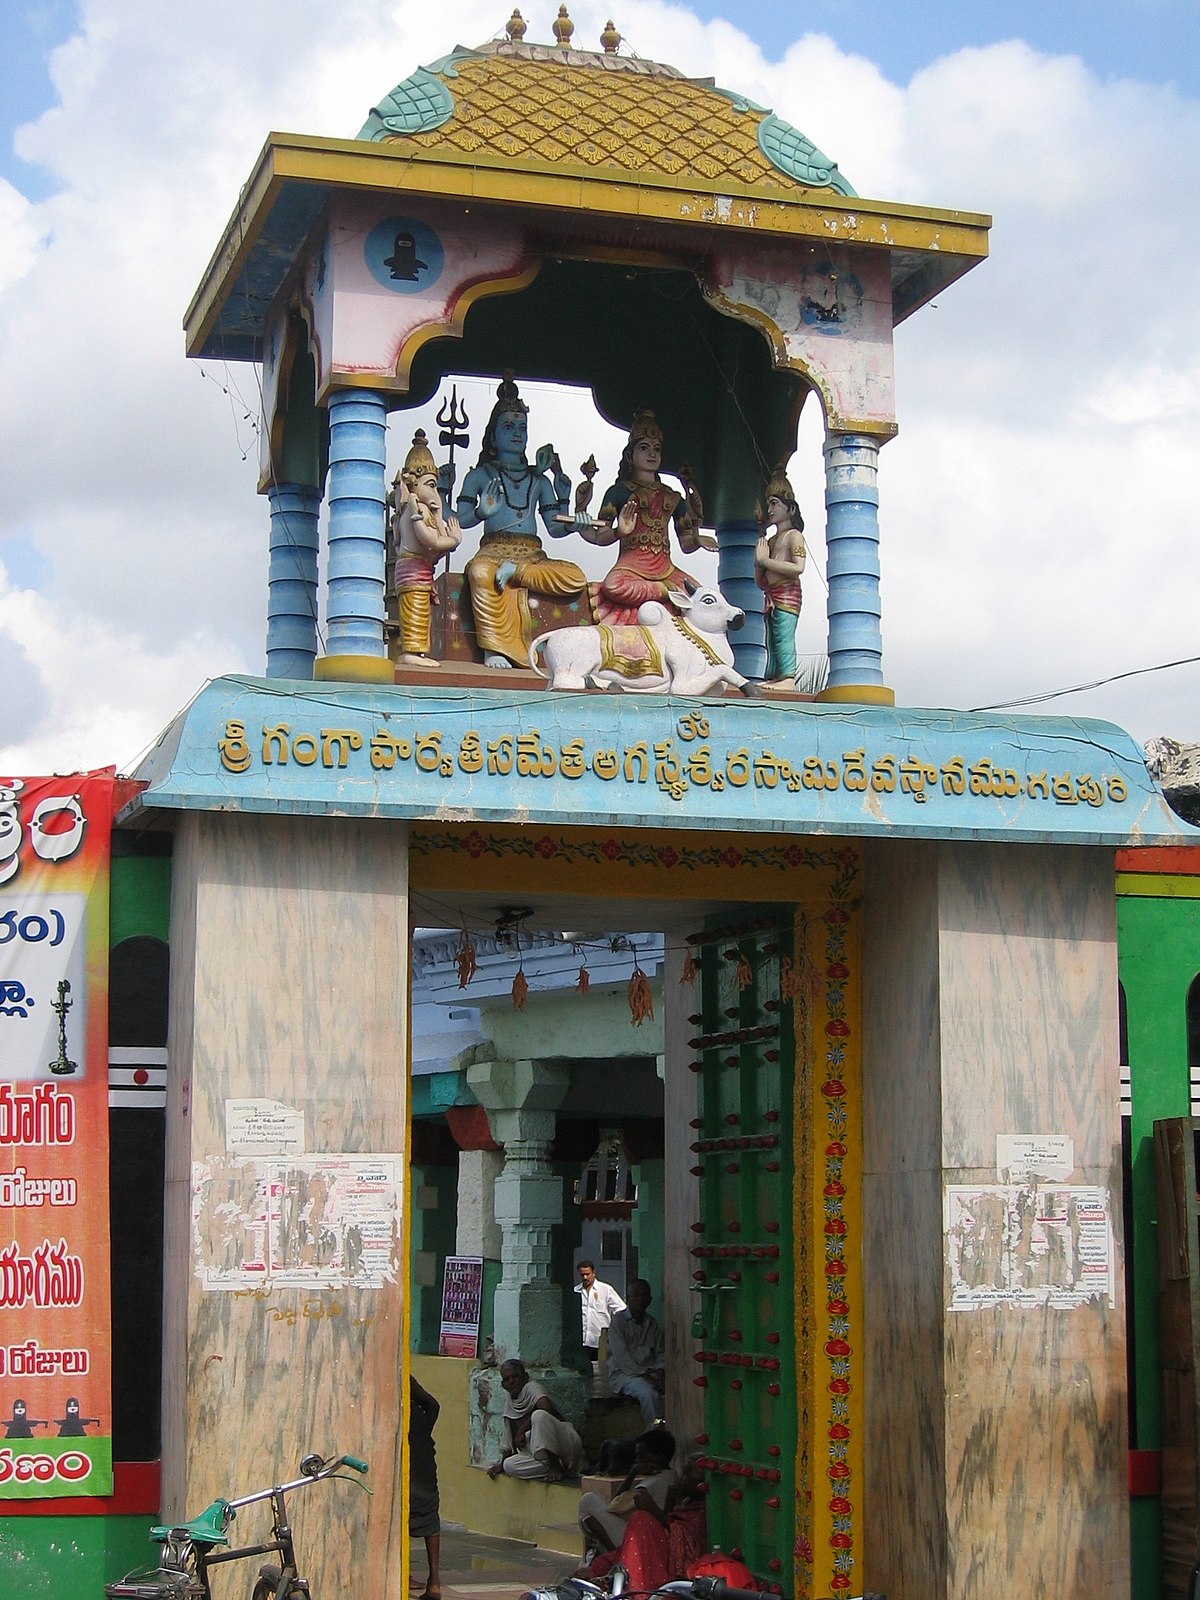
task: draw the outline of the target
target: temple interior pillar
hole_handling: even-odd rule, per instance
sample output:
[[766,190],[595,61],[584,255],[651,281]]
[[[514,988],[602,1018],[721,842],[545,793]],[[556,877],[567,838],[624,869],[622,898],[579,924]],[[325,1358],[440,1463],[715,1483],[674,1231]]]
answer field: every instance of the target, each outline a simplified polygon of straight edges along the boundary
[[551,1277],[551,1229],[562,1220],[562,1181],[553,1171],[549,1157],[555,1129],[555,1113],[569,1086],[569,1070],[551,1063],[531,1060],[492,1060],[474,1062],[467,1070],[467,1084],[487,1111],[494,1138],[504,1146],[504,1165],[494,1184],[494,1216],[501,1233],[502,1278],[494,1298],[494,1339],[498,1359],[520,1358],[528,1368],[556,1366],[561,1354],[561,1290]]

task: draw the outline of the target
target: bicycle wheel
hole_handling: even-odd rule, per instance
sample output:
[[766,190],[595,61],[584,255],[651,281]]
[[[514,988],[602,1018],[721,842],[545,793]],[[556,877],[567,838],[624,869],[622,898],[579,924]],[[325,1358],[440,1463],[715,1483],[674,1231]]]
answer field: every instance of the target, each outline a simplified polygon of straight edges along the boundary
[[295,1573],[290,1570],[285,1574],[277,1566],[264,1566],[261,1570],[252,1592],[251,1600],[290,1600],[304,1592],[295,1588]]

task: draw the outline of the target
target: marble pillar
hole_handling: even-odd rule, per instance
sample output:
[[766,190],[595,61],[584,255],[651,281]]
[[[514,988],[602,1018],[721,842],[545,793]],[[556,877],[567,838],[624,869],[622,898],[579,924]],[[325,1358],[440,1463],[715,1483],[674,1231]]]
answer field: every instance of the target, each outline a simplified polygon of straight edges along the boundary
[[[187,812],[178,821],[172,867],[170,1059],[167,1118],[161,1512],[165,1522],[193,1515],[217,1496],[235,1496],[293,1476],[304,1453],[337,1449],[368,1459],[373,1497],[337,1481],[299,1495],[305,1569],[315,1592],[385,1600],[399,1579],[404,1518],[401,1492],[403,1319],[406,1272],[401,1209],[387,1200],[404,1178],[408,937],[406,828],[397,822]],[[363,1174],[371,1207],[362,1228],[375,1230],[377,1275],[357,1271],[358,1246],[329,1200],[339,1172]],[[250,1126],[248,1102],[276,1103],[258,1129],[252,1158],[238,1152]],[[241,1513],[237,1531],[251,1541],[270,1527],[261,1506]],[[318,1211],[328,1218],[324,1227],[300,1228]]]
[[266,671],[267,677],[311,680],[317,651],[318,523],[320,503],[319,491],[294,484],[272,484],[268,491],[270,522]]
[[502,1278],[494,1297],[494,1338],[497,1359],[520,1358],[528,1368],[555,1366],[561,1355],[561,1289],[551,1278],[551,1229],[562,1220],[562,1182],[553,1172],[548,1156],[555,1132],[555,1113],[569,1086],[569,1070],[553,1063],[529,1060],[482,1060],[468,1067],[467,1084],[486,1110],[493,1137],[504,1146],[504,1165],[494,1187],[494,1215],[501,1232]]
[[[1115,909],[1112,852],[1076,846],[877,842],[867,847],[864,876],[864,1289],[866,1308],[865,1566],[854,1587],[885,1591],[890,1600],[993,1600],[1012,1595],[1116,1600],[1129,1595],[1125,1335],[1123,1299]],[[1060,1198],[1002,1166],[1011,1135],[1053,1138],[1067,1176],[1054,1178]],[[1046,1251],[1039,1216],[1057,1208],[1069,1219],[1075,1206],[1089,1224],[1060,1229]],[[1046,1282],[1074,1282],[1058,1297],[1044,1291]]]

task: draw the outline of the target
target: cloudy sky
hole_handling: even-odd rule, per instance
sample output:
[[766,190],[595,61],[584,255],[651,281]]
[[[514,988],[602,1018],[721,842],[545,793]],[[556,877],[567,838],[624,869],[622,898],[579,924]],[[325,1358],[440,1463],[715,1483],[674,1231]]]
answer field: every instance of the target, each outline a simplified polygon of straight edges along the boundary
[[[1200,293],[1200,7],[1195,0],[1082,0],[964,6],[961,0],[696,0],[690,7],[651,0],[571,0],[577,45],[591,46],[611,13],[631,49],[743,92],[799,127],[836,161],[861,195],[992,213],[992,257],[897,331],[898,437],[881,456],[884,669],[902,704],[972,707],[1020,699],[1200,654]],[[267,507],[255,494],[256,373],[184,360],[180,319],[269,129],[352,136],[371,105],[417,66],[501,31],[511,6],[495,0],[343,0],[206,0],[202,6],[129,0],[8,0],[0,78],[0,732],[0,773],[130,763],[209,676],[263,670]],[[1142,739],[1162,732],[1200,741],[1200,663],[1145,674],[1035,705],[1034,711],[1112,718]],[[820,420],[808,407],[793,470],[814,539],[800,647],[823,648]],[[562,453],[593,436],[602,476],[616,460],[610,435],[577,406]],[[528,0],[529,39],[548,40],[557,0]],[[532,393],[531,431],[540,443],[548,396]],[[407,444],[408,420],[393,429],[393,453]]]

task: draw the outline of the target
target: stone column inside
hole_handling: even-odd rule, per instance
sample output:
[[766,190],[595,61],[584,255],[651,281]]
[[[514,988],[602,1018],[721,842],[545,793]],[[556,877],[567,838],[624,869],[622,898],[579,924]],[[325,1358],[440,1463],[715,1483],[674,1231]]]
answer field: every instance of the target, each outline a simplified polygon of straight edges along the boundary
[[[865,1565],[852,1591],[881,1590],[892,1600],[990,1600],[999,1595],[1081,1595],[1112,1600],[1129,1596],[1125,1333],[1123,1301],[1115,904],[1111,851],[1082,847],[879,841],[866,850],[864,918],[864,1288],[866,1319]],[[1011,1136],[1033,1136],[1059,1153],[1046,1177],[1004,1167]],[[1047,1231],[1042,1214],[1060,1214],[1069,1225]]]
[[504,1147],[504,1165],[494,1187],[494,1215],[501,1232],[502,1279],[494,1299],[494,1334],[497,1359],[520,1358],[528,1368],[556,1366],[561,1354],[561,1290],[551,1279],[551,1229],[562,1220],[562,1189],[548,1159],[555,1131],[555,1113],[569,1087],[569,1071],[556,1064],[531,1060],[474,1062],[467,1070],[467,1084],[487,1111],[494,1138]]
[[[562,1412],[582,1433],[589,1386],[582,1374],[559,1367],[562,1341],[562,1289],[551,1277],[551,1232],[562,1220],[562,1183],[548,1159],[555,1132],[556,1112],[569,1087],[569,1069],[545,1060],[476,1060],[467,1068],[467,1084],[487,1112],[494,1139],[504,1147],[504,1163],[493,1189],[493,1212],[501,1237],[502,1277],[494,1296],[494,1341],[496,1362],[520,1358],[534,1379],[544,1386]],[[477,1466],[498,1458],[505,1394],[488,1368],[472,1373],[471,1456]]]

